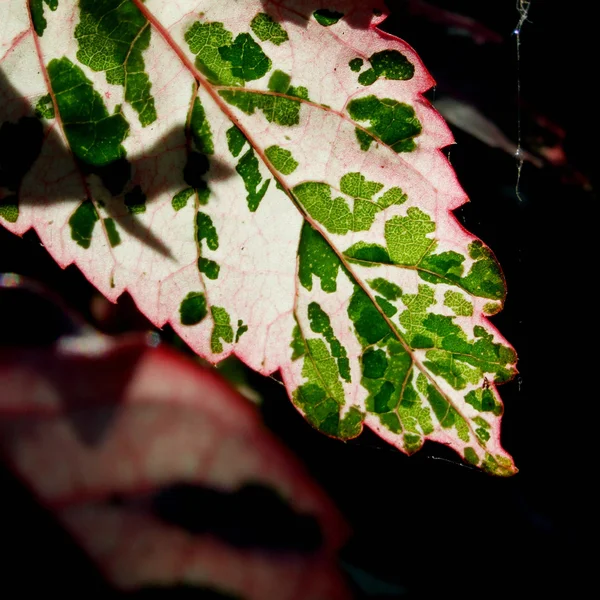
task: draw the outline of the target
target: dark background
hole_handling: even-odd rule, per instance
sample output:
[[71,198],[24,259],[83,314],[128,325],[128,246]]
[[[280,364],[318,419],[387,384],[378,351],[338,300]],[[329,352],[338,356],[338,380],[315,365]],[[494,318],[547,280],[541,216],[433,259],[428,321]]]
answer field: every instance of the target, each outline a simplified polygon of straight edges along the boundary
[[[568,289],[570,268],[585,259],[584,243],[591,220],[597,164],[597,99],[590,87],[598,65],[591,58],[595,37],[592,3],[533,0],[520,35],[520,61],[516,57],[518,12],[515,1],[431,0],[431,5],[467,16],[499,36],[480,44],[463,28],[419,14],[420,2],[388,1],[392,13],[382,27],[415,47],[438,83],[427,98],[452,97],[473,105],[515,142],[520,122],[523,149],[536,153],[553,146],[565,150],[566,164],[523,165],[517,198],[517,162],[511,154],[490,147],[457,128],[453,128],[457,143],[446,151],[471,201],[456,212],[462,224],[492,247],[505,273],[509,293],[504,311],[492,320],[519,353],[519,377],[499,389],[504,400],[503,443],[521,471],[510,479],[497,479],[462,464],[455,454],[440,445],[427,443],[423,450],[409,459],[365,430],[359,439],[343,444],[313,432],[292,406],[279,382],[250,373],[251,382],[263,394],[265,421],[305,464],[347,518],[355,533],[341,554],[341,564],[363,598],[516,597],[527,594],[575,597],[584,580],[582,541],[589,515],[582,507],[585,486],[574,467],[581,429],[573,414],[583,408],[566,379],[577,376],[569,359],[576,328],[590,327],[585,306],[572,313],[573,298]],[[93,567],[9,473],[3,471],[0,531],[11,558],[4,565],[5,585],[17,584],[24,592],[106,590]],[[61,271],[47,255],[31,231],[20,240],[0,227],[0,272],[18,272],[46,284],[95,325],[115,333],[148,327],[127,296],[102,323],[94,309],[96,293],[74,266]],[[44,308],[31,302],[5,320],[0,341],[5,344],[55,335]],[[22,325],[26,316],[33,324],[24,332]]]

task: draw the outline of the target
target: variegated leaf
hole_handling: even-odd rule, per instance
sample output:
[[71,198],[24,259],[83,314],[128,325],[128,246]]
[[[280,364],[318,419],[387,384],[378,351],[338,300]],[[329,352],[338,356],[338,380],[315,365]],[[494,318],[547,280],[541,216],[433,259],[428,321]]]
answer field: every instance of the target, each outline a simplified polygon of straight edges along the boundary
[[515,375],[515,352],[486,318],[501,310],[505,295],[504,277],[490,249],[461,227],[451,212],[467,200],[440,148],[453,142],[446,124],[421,94],[434,84],[413,49],[376,27],[386,17],[383,2],[355,0],[177,0],[5,0],[0,7],[1,180],[0,219],[16,234],[35,228],[45,246],[62,266],[75,262],[93,284],[113,301],[126,289],[140,308],[158,327],[169,322],[197,353],[215,363],[233,353],[264,375],[279,370],[295,405],[318,430],[341,439],[356,437],[364,423],[401,450],[412,454],[427,438],[449,445],[470,462],[501,476],[516,470],[500,443],[500,419],[503,407],[495,387]]

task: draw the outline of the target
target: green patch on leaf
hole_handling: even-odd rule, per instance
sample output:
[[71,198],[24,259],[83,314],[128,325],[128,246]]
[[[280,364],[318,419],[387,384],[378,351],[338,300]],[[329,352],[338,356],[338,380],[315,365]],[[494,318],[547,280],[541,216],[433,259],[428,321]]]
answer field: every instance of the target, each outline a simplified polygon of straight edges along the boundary
[[197,151],[202,154],[209,155],[214,153],[214,147],[211,129],[203,106],[198,98],[195,98],[193,106],[190,121],[190,128]]
[[408,80],[412,78],[414,74],[414,66],[403,54],[396,50],[385,50],[373,54],[369,60],[373,68],[366,70],[359,76],[358,80],[361,85],[367,86],[372,84],[380,78],[392,80]]
[[372,379],[379,379],[383,377],[388,367],[388,361],[384,350],[378,349],[377,350],[370,348],[362,355],[362,366],[363,376]]
[[486,303],[483,307],[483,311],[486,316],[492,316],[496,314],[500,311],[502,307],[502,303],[500,302],[488,302],[490,303]]
[[466,394],[465,401],[477,410],[481,412],[490,412],[496,416],[501,416],[503,412],[503,407],[501,403],[497,401],[492,391],[489,388],[485,387],[476,390],[472,390]]
[[246,199],[250,212],[255,212],[258,208],[261,201],[265,195],[271,181],[271,178],[264,181],[260,173],[258,160],[253,149],[251,147],[241,158],[236,166],[236,170],[243,180],[247,193]]
[[223,351],[222,341],[229,343],[233,343],[234,335],[229,314],[224,308],[216,306],[212,306],[211,309],[214,325],[211,337],[211,349],[213,353],[217,354]]
[[251,27],[256,36],[262,41],[269,41],[278,46],[288,40],[288,35],[284,28],[269,15],[265,13],[258,13],[252,20],[250,24]]
[[233,34],[224,28],[223,23],[217,22],[204,23],[197,21],[187,30],[184,36],[191,52],[197,56],[195,64],[211,83],[227,86],[243,84],[243,78],[233,75],[232,64],[221,56],[220,49],[228,47],[233,43]]
[[290,344],[290,348],[292,349],[292,354],[291,359],[296,360],[301,357],[305,355],[306,349],[304,341],[299,325],[296,323],[293,330],[292,335],[292,340]]
[[146,212],[146,196],[139,185],[137,185],[130,191],[125,194],[124,201],[126,207],[128,211],[132,214],[140,214]]
[[86,249],[90,247],[93,231],[96,223],[99,219],[98,214],[93,204],[90,200],[86,200],[79,206],[70,218],[68,222],[71,230],[71,237],[77,244]]
[[[370,228],[380,207],[376,204],[364,198],[358,197],[354,199],[353,212],[343,197],[332,198],[331,187],[325,183],[308,181],[295,186],[292,190],[295,196],[311,217],[321,224],[331,233],[344,235],[350,231],[365,231]],[[371,182],[366,182],[359,173],[342,176],[341,189],[366,194],[376,186],[382,186]],[[363,181],[363,187],[358,182],[358,178],[343,180],[350,175],[358,175]]]
[[395,264],[410,266],[417,265],[430,248],[434,241],[426,236],[435,230],[435,224],[431,221],[430,217],[416,207],[410,207],[405,217],[396,216],[385,223],[385,237],[390,257]]
[[378,205],[382,208],[387,208],[393,205],[400,205],[404,203],[408,198],[406,194],[402,192],[401,188],[396,187],[392,187],[385,192],[381,197],[376,200]]
[[378,292],[388,300],[392,301],[396,300],[402,296],[402,292],[401,288],[392,282],[387,281],[386,279],[381,278],[377,278],[372,280],[368,280],[367,282],[374,291]]
[[353,172],[344,175],[340,180],[340,190],[344,193],[354,198],[359,198],[369,200],[384,187],[381,183],[367,181],[365,177],[361,173]]
[[269,147],[265,150],[265,154],[276,169],[284,175],[289,175],[296,169],[299,163],[293,158],[292,153],[288,150],[275,145]]
[[76,59],[93,70],[105,72],[108,84],[125,86],[125,99],[137,113],[141,124],[145,127],[157,119],[154,100],[151,94],[151,84],[145,69],[143,53],[149,46],[151,34],[150,24],[133,2],[120,0],[79,0],[80,20],[73,35],[80,45]]
[[103,166],[125,157],[126,153],[122,143],[129,133],[129,126],[120,111],[110,116],[100,95],[93,87],[91,82],[85,77],[84,72],[67,58],[50,60],[47,70],[65,133],[72,151],[79,159],[93,166]]
[[241,337],[244,333],[248,331],[248,326],[242,322],[244,321],[240,319],[237,324],[237,329],[235,339],[235,343],[238,343]]
[[478,465],[480,461],[479,457],[476,452],[472,447],[465,447],[464,450],[464,456],[467,462],[468,462],[473,465],[477,466]]
[[452,309],[457,316],[473,316],[473,305],[462,293],[451,290],[447,290],[444,296],[444,305]]
[[313,15],[318,23],[324,27],[328,27],[333,25],[337,23],[344,15],[344,13],[326,9],[320,9],[313,12]]
[[174,210],[179,211],[187,205],[189,199],[194,193],[194,189],[190,187],[177,193],[172,199],[172,206]]
[[55,115],[54,106],[52,99],[49,93],[41,97],[40,97],[35,107],[35,113],[38,118],[53,119]]
[[219,246],[218,235],[216,229],[210,216],[199,211],[196,216],[196,233],[198,244],[201,245],[202,241],[205,240],[208,248],[213,251],[217,250]]
[[356,57],[358,58],[351,59],[348,64],[350,68],[353,72],[359,72],[361,69],[364,63],[363,59]]
[[363,266],[375,266],[379,264],[392,264],[392,262],[387,251],[384,247],[377,244],[362,242],[361,240],[344,251],[344,255],[352,262],[363,264]]
[[468,442],[470,438],[469,433],[469,429],[466,421],[433,385],[427,384],[427,398],[441,426],[446,429],[454,427],[456,429],[459,439]]
[[250,81],[262,78],[271,68],[271,61],[265,54],[259,44],[258,45],[248,33],[242,33],[237,36],[232,45],[222,46],[218,48],[219,53],[222,59],[231,63],[231,72],[234,78],[238,78],[244,81]]
[[220,270],[220,266],[214,261],[201,256],[199,257],[197,262],[198,270],[206,275],[209,279],[214,280],[218,278]]
[[396,314],[397,310],[393,305],[384,298],[380,296],[376,296],[375,299],[378,305],[382,310],[387,317],[390,318]]
[[114,219],[110,218],[104,218],[103,221],[104,225],[107,235],[111,247],[115,247],[121,243],[121,238],[116,226]]
[[348,309],[348,314],[355,327],[357,334],[361,338],[368,344],[373,344],[381,340],[390,333],[390,327],[380,312],[367,295],[362,289],[357,288],[353,294]]
[[30,13],[35,31],[38,36],[42,36],[45,30],[47,23],[44,13],[44,3],[54,12],[58,6],[58,0],[29,0]]
[[351,382],[350,365],[347,355],[346,349],[341,345],[332,328],[329,316],[322,310],[318,303],[312,301],[308,307],[308,316],[311,328],[313,332],[322,334],[329,346],[332,355],[337,361],[339,375],[347,382]]
[[312,291],[313,275],[317,276],[320,280],[322,290],[328,293],[336,292],[337,286],[336,281],[341,262],[329,244],[320,233],[305,222],[302,228],[298,252],[299,260],[298,276],[303,287]]
[[356,137],[360,147],[362,151],[368,151],[372,143],[375,139],[374,137],[365,131],[357,127],[355,130]]
[[[359,122],[371,122],[367,130],[379,140],[393,149],[396,153],[412,151],[416,148],[414,138],[421,133],[422,127],[412,107],[407,104],[388,98],[381,99],[373,95],[356,99],[349,102],[347,109],[352,119]],[[366,138],[357,134],[362,150],[368,149]]]
[[238,156],[243,148],[247,140],[245,136],[237,126],[234,125],[226,131],[226,137],[229,150],[234,157]]
[[187,326],[192,326],[200,323],[207,316],[207,305],[205,295],[201,292],[189,292],[181,303],[179,310],[181,324]]
[[[244,91],[220,91],[219,93],[225,101],[241,110],[246,114],[251,115],[258,109],[262,110],[266,120],[284,126],[291,126],[299,124],[299,115],[301,106],[301,102],[287,97],[270,95],[263,93]],[[288,96],[293,96],[289,88],[287,92]],[[302,88],[296,88],[297,91]]]
[[19,212],[18,198],[16,195],[12,194],[8,196],[0,199],[0,217],[9,222],[14,223],[18,220]]
[[481,466],[486,471],[497,476],[510,476],[515,474],[516,470],[509,459],[500,455],[493,456],[488,453],[485,458]]
[[345,402],[344,390],[340,378],[340,374],[337,362],[321,339],[307,339],[302,374],[306,381],[293,392],[292,397],[294,402],[304,413],[308,421],[316,428],[329,435],[345,439],[358,435],[363,418],[361,413],[354,406],[340,419],[341,409]]
[[275,70],[271,76],[268,83],[268,90],[279,93],[286,93],[290,86],[291,77],[286,73],[279,70]]

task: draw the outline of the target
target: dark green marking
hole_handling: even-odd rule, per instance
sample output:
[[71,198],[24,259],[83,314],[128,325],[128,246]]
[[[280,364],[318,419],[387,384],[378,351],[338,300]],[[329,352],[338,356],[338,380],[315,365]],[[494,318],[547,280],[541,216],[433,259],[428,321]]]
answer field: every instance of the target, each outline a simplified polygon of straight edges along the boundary
[[226,309],[216,306],[211,306],[211,312],[214,323],[213,331],[211,337],[211,348],[212,352],[217,354],[223,352],[223,346],[221,340],[227,343],[232,343],[234,338],[230,317]]
[[247,140],[245,136],[237,126],[234,125],[226,131],[226,137],[229,150],[235,158],[238,156],[243,148]]
[[243,79],[232,72],[232,64],[221,56],[220,49],[231,46],[233,42],[233,35],[225,29],[223,23],[218,22],[202,23],[197,20],[186,32],[184,37],[192,53],[197,55],[196,66],[206,76],[210,83],[229,86],[236,85],[243,85]]
[[[261,109],[267,121],[284,126],[291,126],[299,124],[299,115],[301,106],[301,102],[288,97],[270,95],[262,93],[241,91],[219,91],[219,93],[224,100],[230,104],[238,108],[248,115],[253,115],[256,109]],[[289,96],[293,96],[291,87],[286,94]],[[293,91],[297,91],[304,88],[298,88]]]
[[367,282],[373,290],[378,292],[388,300],[392,301],[396,300],[402,296],[402,291],[400,287],[393,283],[386,280],[382,278],[375,278],[377,279],[368,280]]
[[373,84],[378,78],[375,70],[371,68],[365,71],[358,76],[358,81],[361,85],[366,86]]
[[110,116],[100,95],[93,87],[80,68],[76,66],[67,58],[52,60],[48,65],[47,70],[65,133],[72,151],[80,159],[92,166],[103,166],[125,157],[125,150],[121,144],[129,132],[129,126],[120,111]]
[[190,121],[190,128],[197,151],[202,154],[209,155],[214,153],[214,147],[211,129],[203,106],[198,98],[196,98],[193,105]]
[[368,151],[371,145],[375,138],[365,131],[357,127],[355,130],[355,134],[360,147],[362,151]]
[[355,327],[357,334],[365,343],[370,345],[378,342],[390,333],[390,327],[372,301],[362,289],[357,288],[353,294],[348,309],[348,314]]
[[386,316],[390,318],[396,314],[397,310],[393,305],[384,298],[380,296],[375,296],[375,300]]
[[269,41],[278,46],[288,40],[288,35],[284,28],[269,15],[265,13],[258,13],[252,20],[250,24],[251,27],[256,36],[262,41]]
[[77,59],[83,64],[95,71],[105,71],[108,84],[125,86],[125,99],[137,113],[141,124],[145,127],[157,119],[154,100],[151,94],[151,84],[145,69],[143,53],[149,46],[151,33],[150,24],[132,1],[126,0],[79,0],[80,21],[75,30],[74,35],[79,44]]
[[[366,97],[355,99],[349,103],[347,109],[352,119],[359,122],[370,121],[370,126],[366,129],[383,143],[389,146],[397,153],[411,151],[416,148],[414,138],[421,133],[422,127],[412,107],[407,104],[388,98],[381,99],[372,95]],[[366,139],[361,136],[359,140],[362,149],[366,150]]]
[[206,240],[207,247],[211,250],[215,251],[219,248],[218,235],[216,229],[210,216],[199,211],[196,216],[196,232],[198,244],[201,245],[202,241]]
[[209,279],[214,280],[218,278],[220,270],[220,266],[215,261],[202,257],[199,257],[197,262],[198,270],[206,275]]
[[172,199],[172,206],[174,210],[179,211],[187,205],[189,198],[194,194],[194,189],[190,187],[177,193]]
[[292,360],[296,360],[301,357],[305,355],[306,349],[299,325],[296,323],[293,330],[292,335],[292,340],[290,344],[290,348],[292,349]]
[[363,59],[359,58],[355,58],[350,60],[348,64],[349,64],[350,69],[354,72],[358,72],[360,71],[362,67],[364,62]]
[[71,237],[77,244],[86,249],[90,247],[93,231],[96,223],[99,219],[98,214],[93,204],[90,200],[86,200],[79,206],[70,218],[68,222],[71,229]]
[[263,182],[260,172],[258,160],[255,155],[254,151],[251,147],[241,158],[236,166],[236,170],[244,181],[245,188],[248,193],[246,199],[250,212],[255,212],[258,208],[261,201],[265,195],[271,181],[269,178]]
[[388,362],[385,351],[378,349],[378,350],[370,349],[362,355],[363,376],[372,379],[379,379],[383,377],[388,367]]
[[46,19],[44,15],[44,3],[54,12],[58,6],[58,0],[29,0],[30,13],[36,34],[41,37],[43,34],[47,25]]
[[264,53],[259,44],[256,43],[250,35],[246,33],[242,33],[237,36],[232,45],[219,47],[218,51],[222,59],[231,63],[231,72],[234,78],[238,78],[247,81],[257,80],[263,77],[271,68],[271,61]]
[[496,401],[495,396],[489,388],[481,388],[477,390],[471,390],[465,397],[465,401],[477,410],[481,412],[490,412],[496,416],[501,416],[503,412],[503,405]]
[[324,27],[328,27],[333,25],[337,23],[344,15],[344,13],[339,12],[326,9],[320,9],[313,12],[313,15],[318,23]]
[[181,325],[192,326],[201,322],[207,316],[207,305],[205,295],[201,292],[189,292],[181,303],[179,309]]
[[139,185],[137,185],[130,191],[125,194],[124,201],[126,207],[128,211],[132,214],[140,214],[146,212],[146,196]]
[[293,158],[292,153],[288,150],[275,145],[269,147],[265,150],[265,154],[276,169],[284,175],[289,175],[297,168],[298,162]]
[[322,334],[329,345],[332,355],[337,361],[338,370],[341,377],[347,382],[351,382],[350,367],[345,348],[341,345],[332,328],[329,316],[322,310],[318,303],[312,301],[308,307],[308,318],[313,332]]
[[313,275],[319,277],[322,290],[328,293],[336,292],[337,286],[336,281],[339,268],[342,266],[339,259],[328,243],[321,234],[305,222],[302,229],[298,253],[299,257],[299,278],[302,286],[311,291],[313,283]]
[[248,331],[248,326],[242,322],[244,321],[240,319],[239,321],[238,319],[237,329],[235,339],[235,343],[238,343],[240,338],[244,333]]
[[108,238],[111,247],[115,247],[121,243],[121,239],[115,223],[114,219],[110,218],[104,218],[103,221]]
[[414,74],[414,66],[403,54],[396,50],[385,50],[373,54],[369,60],[372,66],[372,68],[362,73],[359,77],[358,81],[363,85],[370,85],[380,78],[395,80],[408,80],[412,78]]
[[274,92],[285,94],[288,90],[290,86],[291,77],[286,73],[279,70],[275,70],[271,76],[268,83],[268,89]]
[[361,241],[353,245],[344,251],[344,255],[352,261],[350,262],[357,262],[366,266],[376,266],[379,264],[393,264],[386,249],[378,244],[367,243]]
[[35,113],[39,118],[50,119],[54,118],[55,114],[54,107],[50,94],[47,94],[39,98],[35,108]]

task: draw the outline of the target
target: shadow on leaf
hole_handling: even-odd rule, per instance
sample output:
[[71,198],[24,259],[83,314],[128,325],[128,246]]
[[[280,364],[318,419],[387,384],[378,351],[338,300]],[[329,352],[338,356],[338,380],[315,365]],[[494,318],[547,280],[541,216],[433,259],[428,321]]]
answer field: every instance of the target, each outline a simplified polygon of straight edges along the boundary
[[[67,133],[69,147],[57,133],[58,121],[54,121],[52,103],[34,108],[17,93],[0,68],[0,222],[17,222],[20,208],[28,205],[73,203],[73,213],[69,222],[72,240],[85,248],[89,247],[93,229],[99,219],[99,208],[106,215],[102,222],[110,245],[115,247],[120,241],[117,225],[127,233],[167,258],[172,258],[170,250],[140,217],[152,203],[168,194],[172,197],[185,190],[201,200],[207,195],[211,181],[224,180],[235,172],[215,155],[208,156],[197,149],[193,134],[183,125],[170,131],[140,155],[126,155],[124,148],[118,157],[105,163],[90,160],[91,153],[73,149],[74,136]],[[145,184],[151,178],[151,185]]]

